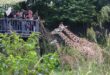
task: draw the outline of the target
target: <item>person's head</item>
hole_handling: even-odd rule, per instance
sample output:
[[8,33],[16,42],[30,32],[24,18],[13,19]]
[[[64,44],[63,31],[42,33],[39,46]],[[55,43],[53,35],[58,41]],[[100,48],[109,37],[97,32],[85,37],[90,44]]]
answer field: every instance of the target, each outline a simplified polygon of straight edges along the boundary
[[15,17],[20,18],[22,17],[19,10],[18,12],[17,10],[16,15],[17,16]]
[[28,14],[32,14],[31,15],[34,13],[30,10],[28,10]]
[[16,15],[19,15],[20,13],[20,11],[16,11]]

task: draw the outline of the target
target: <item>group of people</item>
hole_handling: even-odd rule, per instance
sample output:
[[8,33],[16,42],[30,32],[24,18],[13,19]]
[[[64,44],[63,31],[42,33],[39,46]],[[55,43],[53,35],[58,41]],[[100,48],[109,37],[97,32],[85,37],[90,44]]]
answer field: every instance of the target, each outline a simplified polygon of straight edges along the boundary
[[27,19],[31,20],[38,19],[38,16],[37,11],[34,15],[32,11],[33,10],[27,9],[29,10],[20,9],[22,10],[18,10],[16,11],[11,9],[13,8],[9,7],[7,11],[6,9],[5,16],[6,17],[10,18],[23,19]]
[[[6,20],[4,22],[5,25],[4,25],[3,29],[7,30],[8,29],[9,31],[9,27],[10,28],[17,31],[22,30],[19,32],[27,32],[32,31],[36,31],[36,27],[38,27],[36,25],[38,24],[35,20],[39,19],[38,18],[38,14],[37,13],[33,14],[32,10],[23,10],[25,9],[18,10],[16,11],[11,9],[13,8],[9,7],[8,10],[5,11],[5,19],[8,18],[10,18],[8,21]],[[14,20],[10,21],[12,20],[10,19],[16,19]],[[25,20],[22,20],[23,19]]]

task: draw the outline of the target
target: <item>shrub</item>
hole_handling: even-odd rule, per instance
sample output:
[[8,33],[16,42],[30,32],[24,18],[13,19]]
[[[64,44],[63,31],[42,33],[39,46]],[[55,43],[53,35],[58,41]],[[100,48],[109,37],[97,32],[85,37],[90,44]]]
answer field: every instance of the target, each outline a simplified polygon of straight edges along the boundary
[[96,34],[92,27],[90,28],[88,28],[87,31],[87,38],[92,41],[97,42],[96,38]]
[[35,75],[40,73],[45,74],[47,74],[48,75],[50,71],[54,70],[58,67],[59,63],[59,59],[57,58],[59,58],[57,53],[52,53],[46,54],[41,57],[39,57],[37,51],[36,53],[36,49],[40,48],[39,47],[39,34],[35,33],[32,33],[26,41],[25,42],[22,38],[21,39],[19,35],[16,35],[16,33],[11,34],[13,35],[1,34],[0,35],[0,50],[1,48],[0,55],[0,75]]
[[12,35],[2,34],[0,34],[0,46],[1,50],[0,53],[0,63],[1,61],[0,68],[0,75],[25,75],[29,74],[34,75],[36,72],[35,73],[31,71],[33,71],[33,68],[35,64],[38,60],[38,54],[36,53],[36,49],[39,48],[38,39],[39,35],[35,33],[31,34],[27,41],[25,41],[17,35],[14,32]]

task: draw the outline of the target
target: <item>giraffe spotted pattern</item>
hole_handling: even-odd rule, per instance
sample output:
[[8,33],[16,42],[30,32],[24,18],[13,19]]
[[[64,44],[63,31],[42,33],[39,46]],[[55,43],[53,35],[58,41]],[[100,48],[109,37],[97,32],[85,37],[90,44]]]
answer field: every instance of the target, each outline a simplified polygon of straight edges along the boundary
[[81,38],[72,33],[71,31],[67,29],[67,26],[65,26],[62,24],[60,24],[58,28],[55,29],[51,32],[54,36],[54,34],[58,34],[65,42],[65,43],[71,47],[77,48],[75,49],[77,50],[89,60],[93,60],[91,59],[98,61],[96,62],[102,63],[103,61],[102,49],[95,43],[89,41],[83,38]]

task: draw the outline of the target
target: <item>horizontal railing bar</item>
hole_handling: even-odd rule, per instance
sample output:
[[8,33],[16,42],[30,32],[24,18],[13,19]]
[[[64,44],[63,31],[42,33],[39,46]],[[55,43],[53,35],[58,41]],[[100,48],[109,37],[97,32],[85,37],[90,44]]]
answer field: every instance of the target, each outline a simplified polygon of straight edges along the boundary
[[3,19],[11,20],[15,20],[26,21],[38,21],[38,19],[35,20],[25,19],[20,18],[22,19],[12,18],[0,18],[0,20],[5,20]]

